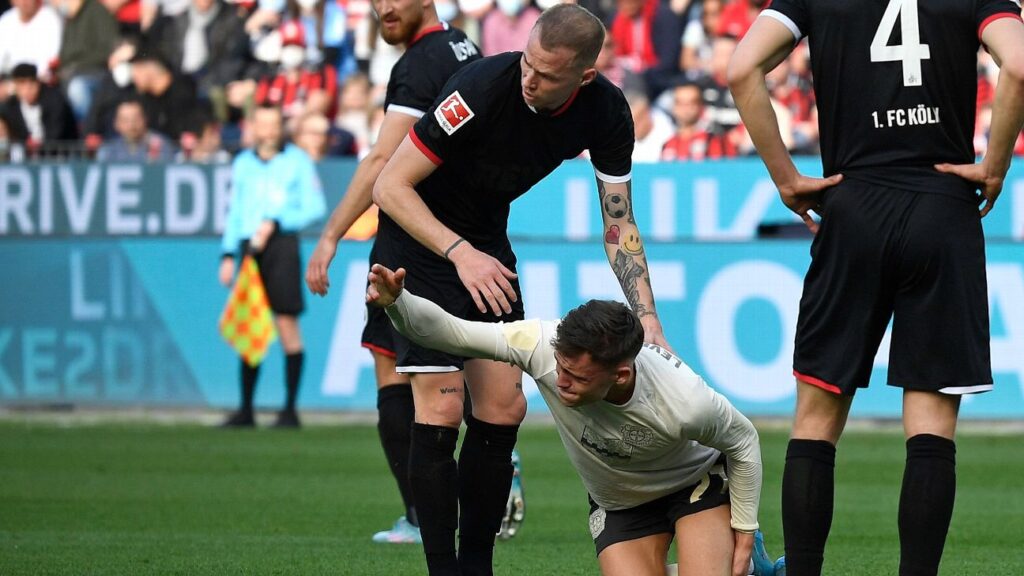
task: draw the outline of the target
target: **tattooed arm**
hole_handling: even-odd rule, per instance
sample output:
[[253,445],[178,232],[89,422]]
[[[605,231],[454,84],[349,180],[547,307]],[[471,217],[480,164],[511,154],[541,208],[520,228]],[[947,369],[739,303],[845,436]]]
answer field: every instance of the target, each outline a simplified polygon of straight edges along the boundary
[[664,337],[663,330],[656,311],[646,256],[640,233],[633,216],[631,192],[631,181],[619,183],[609,183],[598,178],[597,182],[603,222],[605,250],[611,267],[619,282],[627,301],[640,320],[645,332],[645,342],[656,344],[671,349]]

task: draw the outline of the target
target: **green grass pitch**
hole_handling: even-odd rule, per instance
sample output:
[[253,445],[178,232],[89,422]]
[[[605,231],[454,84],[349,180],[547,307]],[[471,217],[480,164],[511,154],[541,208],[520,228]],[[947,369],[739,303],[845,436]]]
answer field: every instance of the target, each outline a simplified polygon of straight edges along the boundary
[[[400,512],[398,495],[382,457],[374,426],[314,426],[301,431],[220,431],[193,425],[121,424],[62,426],[51,423],[0,421],[0,574],[125,574],[301,574],[412,575],[425,573],[419,547],[372,544],[371,533],[389,526]],[[958,499],[942,569],[942,575],[1016,575],[1024,572],[1024,439],[1019,435],[983,435],[971,432],[959,437]],[[587,527],[585,494],[551,426],[530,424],[520,434],[528,509],[521,535],[496,545],[495,574],[508,576],[597,574],[597,567]],[[851,432],[841,441],[837,466],[836,513],[826,560],[826,574],[847,576],[896,574],[898,549],[896,511],[904,455],[902,437],[895,432]],[[761,433],[766,472],[760,519],[773,557],[782,553],[779,496],[786,434],[774,429]]]

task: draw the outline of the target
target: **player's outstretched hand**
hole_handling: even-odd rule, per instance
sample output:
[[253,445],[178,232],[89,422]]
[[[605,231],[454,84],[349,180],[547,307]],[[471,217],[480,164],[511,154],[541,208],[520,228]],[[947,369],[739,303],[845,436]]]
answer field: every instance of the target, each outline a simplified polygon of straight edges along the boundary
[[512,313],[510,302],[517,301],[517,295],[509,280],[517,278],[517,274],[510,270],[497,259],[474,248],[467,242],[463,242],[449,254],[449,258],[455,265],[460,279],[469,292],[480,312],[486,314],[488,305],[495,315],[500,316],[504,313]]
[[1004,176],[989,175],[983,163],[957,165],[945,163],[935,165],[936,170],[943,173],[954,174],[977,185],[986,201],[980,210],[980,216],[985,217],[992,209],[1002,190],[1004,182]]
[[368,275],[369,284],[366,295],[366,302],[381,307],[390,306],[399,296],[403,290],[406,271],[403,267],[393,271],[380,264],[373,264]]
[[808,177],[798,174],[794,181],[779,187],[780,196],[785,205],[796,214],[800,216],[812,233],[817,233],[818,225],[809,213],[818,209],[822,191],[838,184],[842,179],[842,175],[838,174],[824,179]]
[[732,576],[747,576],[750,572],[751,557],[754,543],[754,534],[734,531],[735,540],[732,567],[731,572]]
[[328,269],[336,253],[337,247],[337,243],[328,239],[321,237],[316,246],[307,266],[305,278],[308,289],[313,293],[322,296],[327,294],[329,287]]

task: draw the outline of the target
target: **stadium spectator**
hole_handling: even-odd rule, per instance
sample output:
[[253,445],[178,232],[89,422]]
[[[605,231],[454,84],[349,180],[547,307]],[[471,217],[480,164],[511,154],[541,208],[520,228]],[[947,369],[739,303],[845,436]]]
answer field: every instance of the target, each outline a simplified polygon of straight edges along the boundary
[[434,303],[404,290],[404,269],[395,273],[376,263],[371,270],[367,300],[384,307],[397,329],[417,344],[465,357],[493,360],[514,364],[535,379],[554,420],[567,453],[588,492],[590,503],[589,525],[603,575],[663,575],[671,542],[677,540],[679,574],[773,575],[775,570],[756,536],[762,471],[758,434],[751,422],[667,349],[644,343],[644,330],[637,316],[622,303],[592,300],[571,311],[560,321],[526,320],[501,324],[467,321],[450,314]]
[[121,36],[137,38],[141,36],[141,0],[100,0],[104,5],[115,17],[119,24]]
[[187,10],[155,29],[150,47],[158,51],[173,67],[175,71],[191,78],[196,85],[198,98],[210,100],[221,107],[221,119],[226,118],[224,89],[227,83],[240,79],[247,65],[249,40],[243,28],[243,23],[231,5],[221,0],[192,0]]
[[10,74],[15,66],[22,63],[30,63],[35,66],[41,79],[48,80],[51,76],[51,67],[55,62],[59,54],[63,25],[60,15],[51,6],[43,4],[43,0],[12,0],[12,7],[0,16],[0,76]]
[[483,56],[488,56],[521,49],[526,43],[531,29],[540,15],[540,11],[527,0],[496,0],[495,4],[481,20],[481,48]]
[[15,66],[11,74],[14,82],[14,94],[8,97],[2,111],[11,141],[24,144],[28,150],[47,150],[51,151],[61,143],[77,139],[78,131],[70,105],[58,89],[44,84],[39,80],[37,70],[34,64],[23,63]]
[[[420,118],[383,170],[374,187],[373,198],[382,211],[377,248],[381,263],[415,267],[417,289],[465,316],[490,321],[522,319],[523,310],[514,268],[516,259],[506,236],[509,204],[569,158],[589,149],[596,173],[609,263],[652,341],[665,342],[648,281],[646,257],[631,210],[630,176],[633,133],[629,109],[621,92],[593,68],[603,42],[604,27],[592,14],[573,4],[560,4],[542,13],[524,50],[486,58],[453,76],[432,110]],[[511,455],[526,408],[519,369],[507,365],[438,353],[396,337],[398,370],[411,374],[417,409],[410,458],[410,472],[429,571],[433,574],[491,573],[494,534],[499,529],[512,479]],[[464,378],[468,380],[473,406],[458,465],[453,457],[463,416]],[[455,525],[460,526],[458,557],[455,551]]]
[[718,159],[737,156],[736,146],[728,133],[714,131],[705,118],[705,109],[702,99],[701,90],[696,84],[685,84],[674,88],[673,118],[675,122],[675,132],[662,148],[661,159],[665,161],[702,161],[706,159]]
[[[372,189],[378,176],[414,123],[427,112],[453,73],[481,57],[479,51],[461,30],[441,23],[432,4],[413,0],[378,0],[373,6],[380,22],[380,38],[388,45],[399,45],[405,48],[403,55],[392,69],[386,92],[383,124],[372,147],[360,163],[344,195],[324,227],[306,271],[306,283],[312,292],[324,296],[329,288],[328,270],[337,252],[341,239],[377,231],[378,212],[372,201]],[[396,373],[396,348],[390,323],[379,308],[368,308],[361,343],[372,354],[377,388],[378,428],[381,444],[405,506],[405,515],[397,519],[391,529],[374,533],[373,541],[385,543],[404,543],[421,542],[418,517],[409,476],[409,457],[414,408],[409,375]],[[352,109],[366,131],[369,88],[363,75],[350,77],[342,96],[343,117]],[[388,231],[381,231],[371,250],[371,261],[379,243],[387,241]]]
[[672,137],[674,131],[673,122],[669,116],[658,107],[652,106],[645,94],[637,91],[626,91],[625,96],[630,108],[634,125],[635,143],[632,156],[633,161],[639,163],[655,163],[661,159],[661,154],[666,142]]
[[730,0],[722,9],[718,23],[716,36],[728,36],[733,38],[740,39],[745,35],[760,12],[770,0]]
[[624,91],[646,91],[642,77],[623,66],[616,54],[615,38],[610,34],[606,34],[604,43],[594,67],[611,82]]
[[681,49],[680,40],[683,30],[683,20],[666,5],[656,0],[617,0],[617,11],[609,26],[609,32],[614,38],[618,58],[628,70],[643,75],[648,91],[648,96],[653,99],[676,82],[679,74],[679,62]]
[[25,157],[25,153],[24,146],[17,142],[12,141],[10,135],[6,120],[4,118],[3,111],[5,107],[4,103],[0,101],[0,163],[19,163],[24,161]]
[[134,97],[120,102],[116,110],[114,125],[116,137],[105,142],[98,148],[96,160],[107,162],[169,162],[175,158],[175,146],[167,137],[157,132],[149,130],[142,102]]
[[172,19],[187,11],[192,2],[189,0],[142,0],[140,7],[140,27],[143,32],[149,32],[155,24],[165,19]]
[[180,151],[175,156],[176,162],[188,162],[200,164],[226,164],[232,161],[232,155],[223,148],[221,131],[222,125],[209,107],[200,105],[195,111],[188,132],[182,134]]
[[371,143],[369,124],[369,113],[371,106],[371,93],[372,87],[368,77],[361,73],[356,73],[346,80],[340,91],[337,114],[333,124],[353,134],[355,138],[360,157],[370,150]]
[[337,98],[337,71],[334,67],[321,64],[310,65],[305,59],[306,38],[302,25],[296,21],[287,21],[281,27],[280,31],[282,44],[279,67],[273,72],[264,75],[255,83],[253,97],[255,104],[261,106],[280,106],[286,120],[296,118],[305,112],[319,112],[333,117],[333,106]]
[[94,93],[107,74],[109,59],[119,41],[120,33],[117,21],[98,0],[56,0],[54,6],[65,16],[65,21],[59,54],[58,78],[66,93],[77,120],[83,121],[90,108]]
[[[255,254],[285,357],[286,401],[275,422],[276,427],[295,428],[301,426],[296,407],[304,361],[304,347],[297,317],[304,311],[298,232],[324,215],[326,208],[322,190],[315,166],[307,154],[292,144],[283,144],[283,121],[281,111],[274,107],[259,107],[254,110],[251,122],[255,146],[238,154],[232,166],[232,193],[222,241],[222,258],[218,277],[224,286],[230,285],[235,273],[235,258],[251,252]],[[229,427],[251,427],[255,425],[253,403],[259,369],[240,359],[241,401],[239,410],[230,415],[223,425]]]
[[718,25],[722,9],[722,0],[704,0],[701,6],[700,17],[687,22],[682,38],[682,47],[680,61],[680,68],[688,79],[695,80],[705,77],[710,73],[709,63],[712,58],[713,39],[717,36]]
[[347,15],[344,7],[336,0],[287,0],[286,9],[287,19],[299,22],[302,26],[306,43],[305,64],[315,66],[322,65],[334,67],[341,81],[358,70],[353,49],[353,39],[347,25]]
[[350,133],[339,128],[332,126],[330,122],[324,115],[317,113],[307,113],[297,120],[293,138],[294,142],[317,162],[327,158],[353,157],[357,156],[357,149],[354,136]]
[[176,75],[167,61],[155,53],[141,52],[132,59],[132,76],[133,84],[143,104],[148,124],[151,128],[166,135],[176,142],[185,131],[191,112],[198,104],[195,86],[190,78]]
[[[956,497],[956,428],[962,396],[993,389],[983,219],[994,207],[1011,163],[1011,150],[1024,122],[1024,29],[1019,2],[992,0],[967,3],[936,0],[918,14],[917,3],[857,1],[843,3],[774,0],[768,10],[756,20],[733,57],[728,75],[745,123],[784,203],[816,234],[797,321],[793,369],[797,382],[796,413],[783,474],[782,513],[786,554],[784,570],[795,576],[820,574],[833,517],[836,449],[857,390],[868,386],[879,345],[892,319],[888,384],[901,387],[906,458],[899,503],[900,575],[936,575],[939,569]],[[806,35],[812,57],[822,145],[823,179],[807,178],[796,169],[774,122],[765,76]],[[982,162],[974,164],[971,120],[976,109],[977,53],[982,44],[1001,63],[989,145]],[[893,61],[884,56],[898,13],[905,43],[911,34],[929,42]],[[822,215],[820,224],[811,217],[811,210]]]
[[727,85],[727,70],[729,61],[735,50],[737,41],[734,37],[726,36],[721,36],[714,39],[712,45],[712,57],[709,63],[709,74],[697,81],[701,88],[701,92],[707,111],[708,120],[718,131],[727,132],[740,125],[741,119],[732,94]]

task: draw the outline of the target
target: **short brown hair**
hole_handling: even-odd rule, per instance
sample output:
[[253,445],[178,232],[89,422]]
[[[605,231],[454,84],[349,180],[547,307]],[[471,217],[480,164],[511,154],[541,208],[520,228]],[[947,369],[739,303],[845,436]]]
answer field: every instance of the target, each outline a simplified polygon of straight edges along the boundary
[[639,319],[632,310],[620,302],[601,300],[591,300],[567,313],[557,328],[555,336],[551,343],[555,350],[561,355],[573,358],[578,357],[584,353],[589,353],[594,362],[606,367],[614,367],[622,362],[632,360],[639,352],[643,344],[644,331]]
[[566,48],[575,52],[574,64],[579,70],[593,67],[604,43],[605,27],[596,16],[584,8],[574,4],[557,4],[543,12],[533,27],[538,30],[540,43],[543,48],[548,51],[558,48]]

